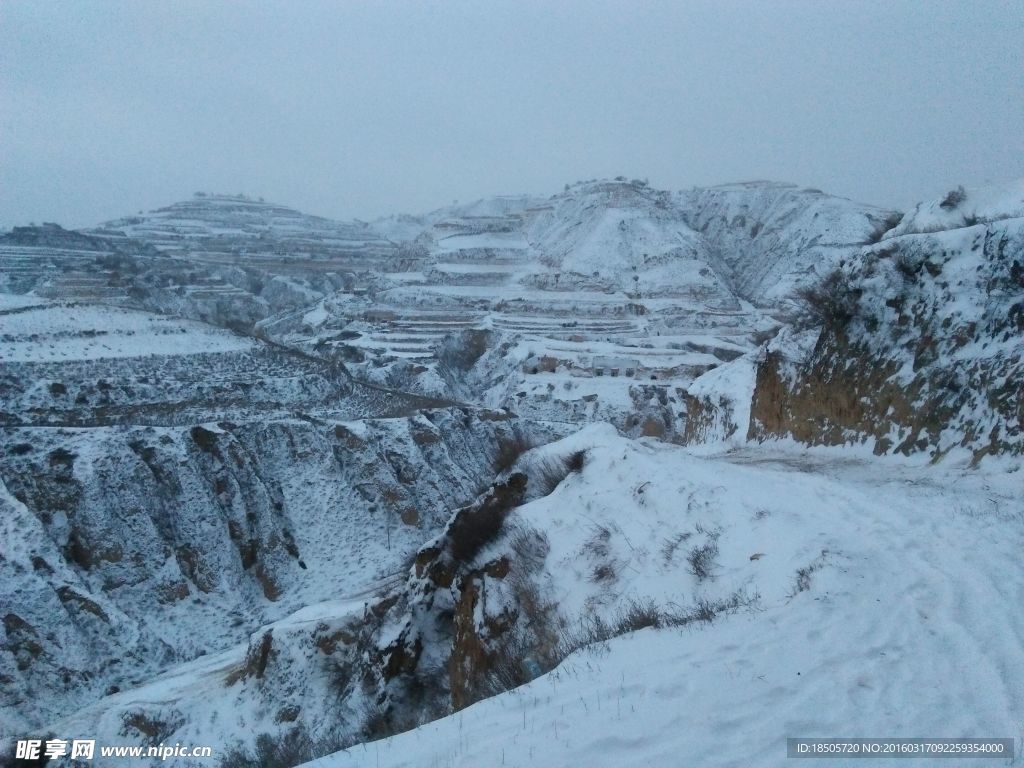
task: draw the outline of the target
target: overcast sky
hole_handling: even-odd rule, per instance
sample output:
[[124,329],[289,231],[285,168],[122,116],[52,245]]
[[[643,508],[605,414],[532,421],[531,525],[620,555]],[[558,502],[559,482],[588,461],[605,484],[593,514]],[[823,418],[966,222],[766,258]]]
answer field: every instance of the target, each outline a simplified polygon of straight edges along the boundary
[[760,178],[792,181],[863,201],[900,207],[955,186],[997,183],[1024,175],[1024,2],[1000,1],[768,2],[495,2],[441,3],[184,0],[115,2],[0,0],[0,227],[47,220],[80,227],[187,197],[195,191],[243,192],[327,216],[368,218],[398,211],[416,212],[496,193],[559,191],[564,183],[599,176],[647,177],[656,186],[673,189]]

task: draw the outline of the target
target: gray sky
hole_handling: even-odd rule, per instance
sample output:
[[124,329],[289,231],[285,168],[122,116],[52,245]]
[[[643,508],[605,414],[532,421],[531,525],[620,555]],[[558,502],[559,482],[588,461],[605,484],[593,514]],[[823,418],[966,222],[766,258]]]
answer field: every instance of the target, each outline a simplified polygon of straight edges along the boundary
[[902,207],[961,183],[969,186],[1024,176],[1024,2],[1003,1],[763,2],[499,2],[442,3],[184,0],[115,2],[0,0],[0,228],[44,219],[80,227],[187,197],[194,191],[244,192],[338,219],[415,212],[500,192],[557,192],[566,181],[622,174],[672,189],[759,178],[788,180],[868,202]]

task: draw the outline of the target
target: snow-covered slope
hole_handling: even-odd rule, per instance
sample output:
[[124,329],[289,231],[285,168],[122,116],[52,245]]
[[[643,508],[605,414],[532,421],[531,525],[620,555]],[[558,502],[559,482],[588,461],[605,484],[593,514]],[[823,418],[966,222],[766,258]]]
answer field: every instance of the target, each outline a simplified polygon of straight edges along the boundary
[[397,569],[403,558],[447,518],[447,510],[473,496],[490,475],[490,461],[498,433],[509,431],[508,421],[483,419],[467,413],[441,411],[409,418],[350,422],[282,420],[248,424],[208,424],[189,428],[119,427],[64,431],[31,428],[7,429],[0,440],[1,508],[5,527],[3,573],[7,642],[0,651],[0,668],[6,680],[0,704],[8,717],[35,725],[103,695],[112,686],[134,685],[175,663],[240,642],[256,627],[308,604],[343,594]]
[[668,296],[698,299],[706,306],[730,309],[738,307],[734,298],[712,270],[705,242],[685,223],[684,212],[675,205],[669,193],[652,189],[642,182],[609,181],[578,184],[553,198],[529,220],[526,236],[547,265],[568,275],[591,276],[603,279],[620,291],[647,296]]
[[1007,219],[1024,217],[1024,178],[1008,184],[966,190],[962,187],[952,190],[940,199],[920,203],[904,217],[900,224],[886,234],[886,238],[898,237],[902,235],[935,232]]
[[899,214],[790,184],[767,182],[752,182],[680,192],[678,200],[685,219],[694,230],[699,231],[741,297],[759,304],[776,304],[787,301],[795,289],[825,275],[842,257],[853,255],[862,244],[874,241],[899,220]]
[[[884,459],[834,449],[756,448],[703,458],[666,443],[626,441],[607,428],[593,427],[523,457],[512,470],[526,473],[525,504],[509,511],[499,529],[471,550],[462,549],[467,522],[490,502],[459,510],[442,534],[421,550],[405,582],[376,585],[373,594],[350,592],[253,633],[250,643],[89,707],[55,726],[118,741],[144,741],[125,722],[171,723],[164,740],[239,745],[250,752],[260,732],[279,744],[299,732],[340,742],[378,738],[457,708],[461,711],[394,738],[358,745],[315,766],[484,764],[531,765],[620,765],[685,753],[701,764],[777,765],[785,757],[785,737],[859,733],[1010,736],[1024,711],[1024,624],[1016,613],[992,608],[1014,604],[1024,591],[1015,553],[1024,539],[1024,506],[1017,492],[1019,464],[981,472]],[[581,470],[569,472],[550,494],[542,481],[545,461],[586,450]],[[482,698],[522,683],[525,687],[478,702]]]
[[[701,460],[676,448],[609,442],[593,451],[583,475],[570,477],[552,496],[515,512],[517,523],[544,531],[551,541],[544,583],[565,610],[615,611],[634,597],[650,596],[685,607],[697,599],[739,588],[760,596],[755,608],[676,628],[650,628],[579,651],[535,681],[398,736],[361,745],[309,764],[319,768],[507,765],[532,766],[714,765],[777,766],[786,762],[786,737],[966,735],[1017,738],[1024,707],[1024,621],[1008,607],[1024,597],[1024,580],[1015,560],[1024,534],[1024,506],[1016,490],[1017,476],[931,469],[840,454],[754,450]],[[696,526],[717,532],[714,576],[702,582],[687,572],[686,555],[701,538],[696,534],[667,559],[668,545]],[[604,562],[615,563],[613,580],[594,579],[594,570]],[[498,604],[499,578],[479,588]]]
[[159,355],[194,354],[198,349],[207,354],[252,349],[253,340],[197,322],[182,320],[168,316],[94,305],[81,305],[37,299],[31,302],[31,306],[5,316],[2,322],[3,336],[0,340],[0,360],[7,362],[43,362],[91,360]]

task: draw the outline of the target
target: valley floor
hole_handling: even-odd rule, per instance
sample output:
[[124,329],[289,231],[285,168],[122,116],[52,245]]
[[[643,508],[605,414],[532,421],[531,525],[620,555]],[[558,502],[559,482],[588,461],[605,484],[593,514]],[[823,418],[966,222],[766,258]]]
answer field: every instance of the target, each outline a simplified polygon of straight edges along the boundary
[[[677,474],[661,484],[717,481],[722,508],[714,513],[722,529],[721,580],[730,580],[738,551],[762,554],[753,563],[765,571],[745,584],[761,596],[758,607],[684,629],[648,629],[576,652],[553,671],[531,683],[404,734],[353,748],[308,764],[317,768],[479,767],[778,766],[786,764],[786,737],[983,737],[1015,739],[1017,759],[941,760],[946,765],[1020,765],[1024,722],[1024,572],[1020,565],[1024,528],[1020,468],[970,470],[861,456],[851,451],[763,447],[700,458],[676,447],[652,447],[652,468],[674,467]],[[791,570],[795,540],[803,553],[822,553],[806,565],[803,579]],[[825,760],[821,765],[860,765],[860,761]],[[782,569],[792,587],[780,590]]]

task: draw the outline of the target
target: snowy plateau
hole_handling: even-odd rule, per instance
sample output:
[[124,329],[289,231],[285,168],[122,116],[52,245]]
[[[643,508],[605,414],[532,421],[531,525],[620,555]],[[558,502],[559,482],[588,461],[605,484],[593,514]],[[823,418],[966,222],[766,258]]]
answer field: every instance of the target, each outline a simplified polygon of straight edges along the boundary
[[[241,195],[208,194],[78,231],[47,223],[0,232],[0,764],[13,764],[17,740],[87,738],[108,746],[211,745],[213,758],[99,757],[80,765],[259,767],[785,766],[788,738],[1012,738],[1017,757],[956,757],[941,765],[1021,765],[1024,731],[1024,182],[952,192],[899,213],[783,183],[753,182],[671,192],[622,178],[579,182],[552,196],[499,196],[419,214],[341,223]],[[861,765],[861,759],[834,757],[814,764]]]

